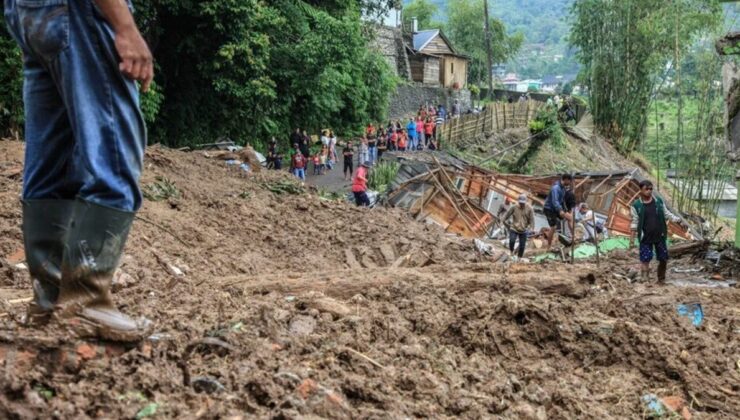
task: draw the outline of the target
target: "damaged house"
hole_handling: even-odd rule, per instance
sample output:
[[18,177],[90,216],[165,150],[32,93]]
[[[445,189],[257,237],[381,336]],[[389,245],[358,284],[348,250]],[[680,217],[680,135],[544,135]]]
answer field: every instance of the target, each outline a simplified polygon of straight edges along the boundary
[[[500,174],[474,166],[444,154],[432,156],[420,152],[413,160],[401,159],[399,174],[387,199],[391,205],[407,209],[419,220],[426,220],[440,225],[448,231],[470,238],[487,236],[497,221],[494,215],[507,198],[513,203],[523,193],[529,196],[536,211],[537,230],[547,226],[545,217],[541,214],[542,207],[552,185],[559,179],[559,175],[535,176],[508,174]],[[577,203],[586,202],[611,233],[629,237],[631,220],[630,211],[631,203],[638,197],[639,183],[642,179],[637,169],[607,172],[574,173],[574,191]],[[682,239],[698,239],[692,233],[671,222],[669,226],[669,237]]]

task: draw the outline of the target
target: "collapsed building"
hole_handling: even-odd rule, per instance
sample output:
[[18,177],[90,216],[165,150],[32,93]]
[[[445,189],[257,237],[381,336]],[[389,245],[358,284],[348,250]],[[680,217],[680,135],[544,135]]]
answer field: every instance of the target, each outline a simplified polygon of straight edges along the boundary
[[[481,238],[490,235],[497,221],[495,214],[507,200],[514,203],[520,194],[527,194],[536,212],[536,230],[547,227],[546,219],[542,213],[542,207],[552,185],[559,179],[559,175],[535,176],[512,174],[500,174],[468,163],[447,154],[420,152],[412,155],[404,154],[390,155],[385,158],[398,160],[400,166],[397,178],[392,184],[387,200],[390,205],[406,209],[417,219],[440,225],[449,232],[456,233],[468,238]],[[644,179],[638,169],[616,171],[574,173],[574,195],[577,203],[586,202],[597,218],[613,235],[630,236],[630,205],[639,195],[639,182]],[[688,240],[699,239],[697,233],[683,229],[679,224],[670,222],[668,228],[670,238]]]

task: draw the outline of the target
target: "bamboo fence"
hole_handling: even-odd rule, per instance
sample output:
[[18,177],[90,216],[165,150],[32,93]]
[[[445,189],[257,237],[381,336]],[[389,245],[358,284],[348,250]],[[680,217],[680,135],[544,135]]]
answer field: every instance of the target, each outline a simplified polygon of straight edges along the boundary
[[546,105],[545,103],[531,100],[526,102],[510,103],[492,103],[487,105],[484,113],[465,115],[446,121],[440,128],[442,136],[442,141],[447,147],[454,146],[483,134],[503,131],[507,129],[528,127],[529,122],[536,116],[538,110]]

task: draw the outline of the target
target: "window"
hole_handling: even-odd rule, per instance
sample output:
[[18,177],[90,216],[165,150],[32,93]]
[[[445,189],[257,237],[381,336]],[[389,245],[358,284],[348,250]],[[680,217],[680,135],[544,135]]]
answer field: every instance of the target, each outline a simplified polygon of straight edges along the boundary
[[451,74],[454,74],[454,62],[451,62]]
[[462,189],[465,184],[465,178],[458,177],[455,182],[455,184],[456,188],[460,191],[462,191]]

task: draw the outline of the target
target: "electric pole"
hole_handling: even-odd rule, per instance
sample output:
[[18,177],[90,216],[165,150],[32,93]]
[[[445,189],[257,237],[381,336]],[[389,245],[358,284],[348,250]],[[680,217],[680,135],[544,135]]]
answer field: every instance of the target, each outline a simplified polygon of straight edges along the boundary
[[486,71],[488,86],[488,96],[489,100],[492,97],[493,93],[492,66],[493,67],[492,59],[491,38],[488,4],[488,0],[484,0],[485,30],[485,34],[487,57],[487,66]]

